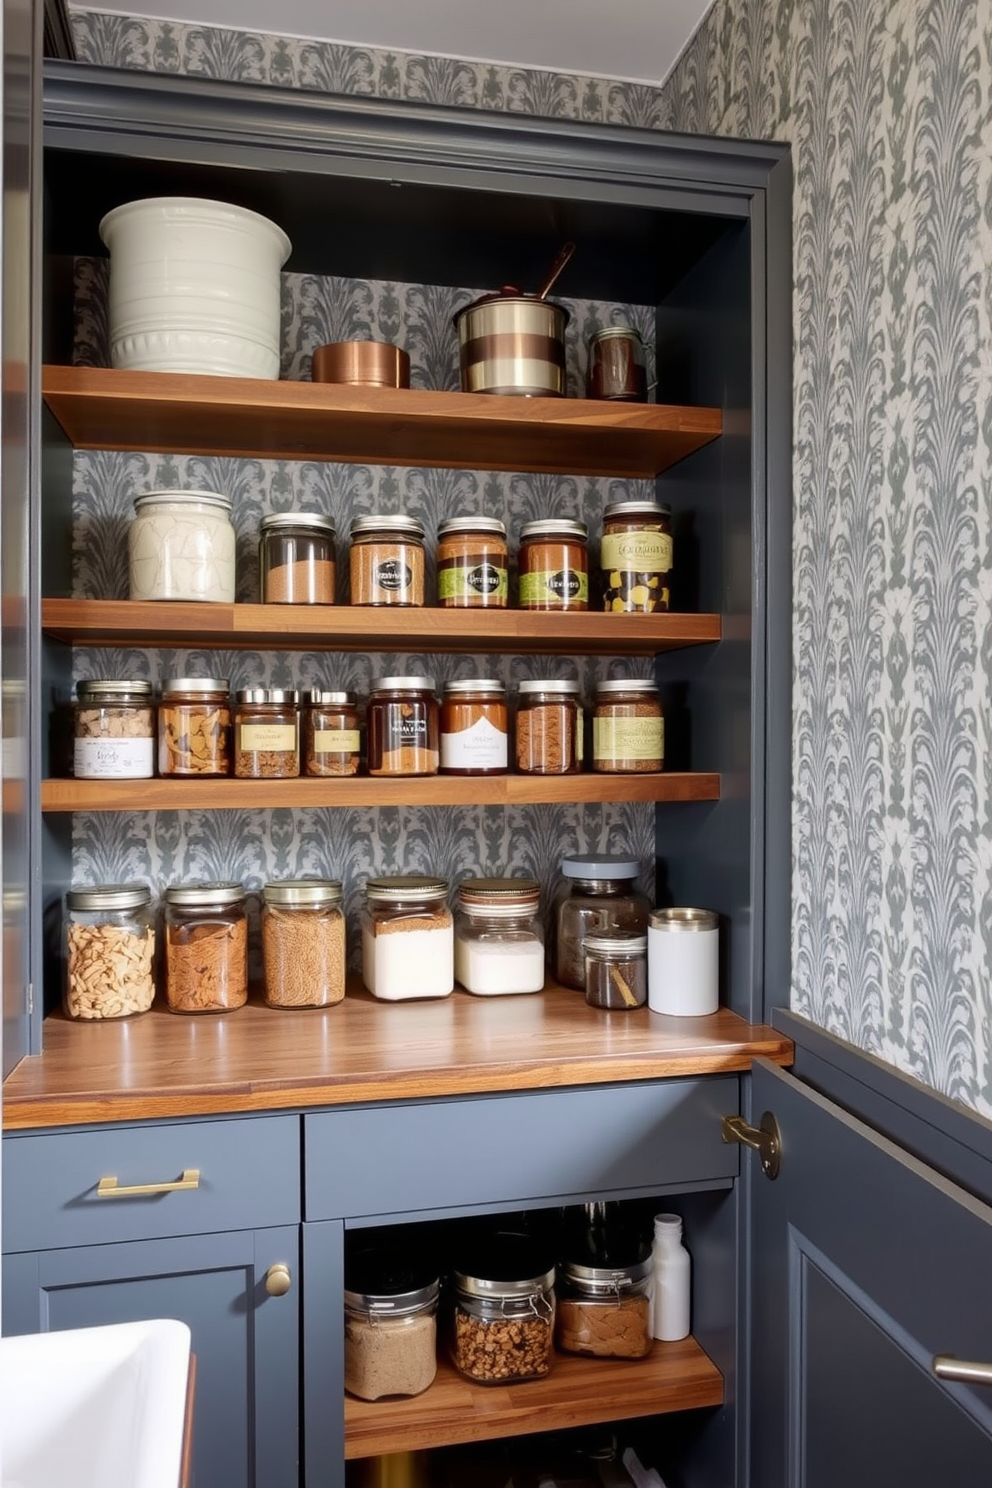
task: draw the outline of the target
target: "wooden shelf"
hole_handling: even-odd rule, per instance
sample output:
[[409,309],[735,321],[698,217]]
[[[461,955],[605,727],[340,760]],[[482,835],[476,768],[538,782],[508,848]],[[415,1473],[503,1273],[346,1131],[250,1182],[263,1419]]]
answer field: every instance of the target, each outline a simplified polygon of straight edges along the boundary
[[642,1360],[589,1359],[558,1354],[546,1379],[505,1386],[477,1385],[462,1377],[447,1361],[440,1361],[434,1384],[418,1397],[367,1402],[345,1397],[345,1458],[351,1459],[581,1426],[723,1404],[725,1386],[720,1372],[691,1336],[676,1343],[656,1343],[650,1356]]
[[43,398],[75,448],[83,449],[147,450],[157,452],[356,463],[599,475],[651,478],[722,434],[720,409],[329,385],[46,365],[42,372]]
[[84,780],[50,778],[41,782],[42,812],[168,810],[209,810],[335,807],[567,804],[581,803],[717,801],[720,796],[720,775],[713,773],[618,774],[589,772],[563,776],[513,775],[486,777],[435,776],[394,779],[359,777],[336,779],[304,777],[282,780],[212,779]]
[[186,603],[48,599],[42,601],[42,628],[47,635],[73,645],[151,647],[197,647],[352,651],[389,650],[441,652],[590,655],[645,655],[718,641],[723,631],[719,614],[614,614],[599,612],[560,613],[510,610]]
[[178,1016],[157,1005],[146,1015],[104,1023],[75,1023],[56,1012],[45,1020],[42,1054],[24,1059],[3,1083],[3,1127],[13,1129],[321,1107],[358,1103],[572,1087],[745,1071],[758,1054],[780,1065],[792,1064],[791,1040],[769,1027],[749,1024],[728,1009],[697,1019],[652,1014],[646,1007],[619,1014],[589,1008],[581,994],[550,983],[543,993],[508,997],[473,997],[460,991],[437,1001],[379,1003],[352,981],[344,1001],[330,1009],[288,1012],[265,1007],[253,1000],[234,1013],[212,1016]]

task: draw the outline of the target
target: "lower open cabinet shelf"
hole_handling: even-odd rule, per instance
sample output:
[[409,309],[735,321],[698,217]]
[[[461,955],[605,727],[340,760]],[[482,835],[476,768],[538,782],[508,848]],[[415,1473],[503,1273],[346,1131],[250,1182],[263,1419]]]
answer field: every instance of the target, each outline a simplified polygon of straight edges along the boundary
[[601,1359],[557,1355],[547,1378],[504,1386],[474,1384],[441,1359],[436,1378],[429,1390],[415,1397],[367,1402],[345,1396],[345,1455],[348,1459],[424,1449],[609,1422],[723,1404],[725,1387],[721,1373],[692,1336],[674,1343],[655,1343],[652,1353],[643,1360]]

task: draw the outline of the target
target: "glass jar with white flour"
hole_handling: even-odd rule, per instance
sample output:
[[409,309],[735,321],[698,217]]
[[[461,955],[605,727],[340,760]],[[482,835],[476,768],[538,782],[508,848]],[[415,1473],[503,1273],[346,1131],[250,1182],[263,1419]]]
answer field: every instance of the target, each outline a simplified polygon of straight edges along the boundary
[[135,516],[128,533],[130,599],[138,601],[162,600],[233,603],[236,594],[235,531],[231,518],[232,499],[215,491],[159,490],[135,497]]
[[447,903],[448,884],[443,878],[410,875],[369,879],[366,884],[366,903],[362,917],[362,966],[364,986],[378,999],[394,1001],[443,997],[452,993],[454,982],[453,945],[453,919]]

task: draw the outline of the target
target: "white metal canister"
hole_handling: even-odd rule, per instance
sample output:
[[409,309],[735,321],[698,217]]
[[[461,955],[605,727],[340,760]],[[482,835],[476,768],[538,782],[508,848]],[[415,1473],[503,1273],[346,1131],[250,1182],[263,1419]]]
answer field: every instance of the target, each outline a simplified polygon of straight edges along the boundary
[[135,600],[171,600],[234,603],[236,588],[236,533],[231,519],[232,499],[219,493],[181,490],[160,490],[135,497],[135,516],[128,533],[130,599]]
[[654,911],[648,919],[648,1007],[654,1012],[677,1016],[696,1017],[716,1012],[719,1006],[718,917],[714,911],[692,908],[665,908]]

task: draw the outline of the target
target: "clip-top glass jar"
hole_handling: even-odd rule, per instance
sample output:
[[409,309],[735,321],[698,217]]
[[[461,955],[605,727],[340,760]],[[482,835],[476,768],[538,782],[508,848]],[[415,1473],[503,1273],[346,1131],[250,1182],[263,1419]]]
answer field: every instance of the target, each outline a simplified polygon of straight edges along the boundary
[[129,570],[129,592],[131,600],[161,600],[234,603],[236,595],[236,534],[231,518],[232,498],[213,491],[163,490],[143,494],[134,499],[135,515],[128,532]]
[[326,1007],[340,1002],[345,994],[346,959],[345,922],[342,906],[342,884],[336,880],[314,878],[271,882],[264,886],[261,920],[265,1002],[269,1007],[286,1008]]
[[526,1235],[497,1235],[474,1256],[461,1261],[452,1278],[454,1299],[451,1349],[452,1361],[461,1373],[478,1383],[502,1385],[546,1376],[551,1368],[555,1309],[554,1290],[555,1272]]
[[296,690],[252,688],[237,691],[235,698],[234,732],[235,736],[234,775],[240,778],[288,778],[300,775],[298,711],[298,695]]
[[558,1271],[556,1333],[557,1346],[566,1352],[600,1357],[641,1358],[652,1352],[650,1290],[652,1271],[651,1245],[632,1232],[592,1229],[581,1242],[573,1241]]
[[585,989],[585,962],[584,941],[587,935],[600,934],[615,930],[630,930],[646,935],[650,905],[646,897],[634,888],[641,867],[637,860],[614,854],[570,854],[561,859],[561,872],[567,886],[565,894],[559,901],[556,914],[556,973],[560,983],[581,990]]
[[350,574],[350,600],[353,605],[383,606],[388,605],[424,606],[425,600],[425,564],[424,529],[418,520],[408,516],[379,514],[355,519],[351,525]]
[[260,587],[262,603],[335,604],[336,595],[335,527],[329,519],[317,513],[300,512],[271,514],[263,518],[260,524],[259,547]]
[[215,678],[175,678],[163,681],[158,712],[158,771],[162,777],[225,776],[231,772],[231,716],[228,680]]
[[634,500],[610,504],[605,510],[600,556],[601,603],[604,611],[649,613],[669,611],[670,591],[673,562],[673,542],[671,532],[671,508],[649,501]]
[[413,1396],[427,1389],[436,1375],[436,1319],[440,1278],[418,1259],[391,1247],[373,1247],[346,1257],[344,1299],[344,1388],[359,1399],[376,1400],[385,1396]]
[[518,557],[519,582],[518,595],[520,608],[544,610],[587,610],[589,597],[588,576],[587,528],[583,522],[567,519],[543,519],[525,523],[521,529]]
[[505,524],[498,519],[474,516],[452,518],[441,523],[438,529],[437,562],[437,584],[438,604],[442,607],[506,607],[508,603],[508,552]]
[[116,1019],[147,1011],[152,1005],[155,991],[154,976],[155,935],[150,889],[144,884],[119,884],[70,889],[66,896],[63,1003],[66,1016],[75,1020]]
[[130,779],[151,778],[154,774],[155,728],[151,684],[145,681],[107,680],[84,680],[77,684],[77,703],[75,709],[73,767],[76,778],[113,778]]
[[447,904],[447,880],[418,875],[370,878],[366,884],[366,903],[362,916],[362,964],[364,985],[373,996],[388,1001],[444,997],[452,993],[454,982],[453,947],[453,919]]
[[309,776],[352,776],[357,774],[360,761],[360,739],[359,718],[354,696],[347,691],[307,690],[302,693],[301,734],[301,752],[305,774]]
[[223,1012],[240,1007],[246,1002],[248,989],[246,892],[239,882],[199,882],[168,887],[164,894],[164,972],[166,1003],[171,1011],[183,1013]]
[[540,887],[536,879],[510,878],[466,878],[459,884],[455,928],[455,978],[470,993],[485,996],[537,992],[543,989],[545,972],[544,935],[539,913]]
[[580,700],[580,687],[577,681],[556,679],[544,680],[531,679],[518,683],[518,704],[515,728],[515,753],[517,770],[523,773],[548,774],[569,774],[581,771],[583,755],[583,711]]

